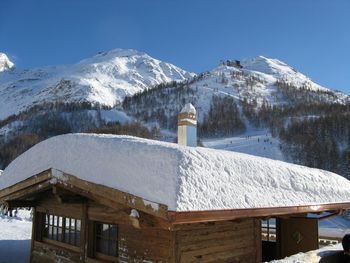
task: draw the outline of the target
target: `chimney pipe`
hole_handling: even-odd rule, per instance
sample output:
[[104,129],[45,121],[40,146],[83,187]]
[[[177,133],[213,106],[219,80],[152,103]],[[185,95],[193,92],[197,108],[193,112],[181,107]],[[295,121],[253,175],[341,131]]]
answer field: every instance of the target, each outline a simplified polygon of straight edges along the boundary
[[196,110],[194,107],[191,103],[187,103],[178,115],[178,144],[181,145],[196,147],[197,145],[197,125]]

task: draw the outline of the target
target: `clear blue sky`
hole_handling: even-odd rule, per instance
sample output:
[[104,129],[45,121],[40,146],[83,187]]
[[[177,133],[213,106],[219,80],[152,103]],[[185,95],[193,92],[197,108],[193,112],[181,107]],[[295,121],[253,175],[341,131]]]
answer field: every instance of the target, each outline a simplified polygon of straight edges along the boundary
[[52,0],[0,0],[0,51],[7,53],[20,69],[48,65],[75,63],[100,51],[116,48],[131,48],[143,51],[156,58],[170,62],[183,68],[196,73],[214,68],[220,59],[236,58],[241,59],[261,55],[280,59],[304,73],[320,84],[335,89],[342,90],[350,94],[350,0],[215,0]]

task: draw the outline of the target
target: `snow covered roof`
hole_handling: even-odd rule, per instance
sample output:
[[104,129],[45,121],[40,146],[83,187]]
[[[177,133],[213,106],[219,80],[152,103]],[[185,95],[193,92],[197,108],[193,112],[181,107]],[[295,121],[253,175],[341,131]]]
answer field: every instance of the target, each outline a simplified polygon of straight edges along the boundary
[[194,106],[190,103],[186,103],[188,104],[184,104],[186,105],[182,108],[181,113],[189,113],[196,114],[196,110]]
[[244,154],[197,147],[187,147],[174,144],[126,136],[86,134],[68,134],[51,138],[36,145],[20,156],[7,167],[0,178],[0,190],[26,179],[47,169],[53,168],[78,177],[84,180],[114,188],[143,198],[161,204],[167,205],[169,210],[174,211],[216,210],[225,209],[255,208],[343,203],[350,201],[350,181],[334,173]]

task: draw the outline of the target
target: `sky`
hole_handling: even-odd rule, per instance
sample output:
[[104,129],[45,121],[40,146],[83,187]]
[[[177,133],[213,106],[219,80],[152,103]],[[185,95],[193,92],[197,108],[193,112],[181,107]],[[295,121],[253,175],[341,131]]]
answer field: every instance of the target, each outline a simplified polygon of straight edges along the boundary
[[93,55],[100,51],[105,51],[117,48],[130,48],[145,52],[158,59],[170,62],[186,70],[198,73],[216,67],[221,59],[243,59],[262,55],[282,60],[308,76],[316,82],[324,86],[350,93],[350,1],[345,0],[187,0],[0,0],[0,52],[6,53],[18,68],[29,68],[62,64],[71,64]]

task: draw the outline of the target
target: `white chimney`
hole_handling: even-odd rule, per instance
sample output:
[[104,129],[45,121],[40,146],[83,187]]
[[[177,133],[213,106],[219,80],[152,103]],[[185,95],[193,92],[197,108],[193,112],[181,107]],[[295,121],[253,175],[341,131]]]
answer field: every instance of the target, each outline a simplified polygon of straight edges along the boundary
[[187,103],[181,111],[178,116],[178,144],[181,145],[196,147],[197,145],[197,125],[196,110],[192,104],[191,103]]

